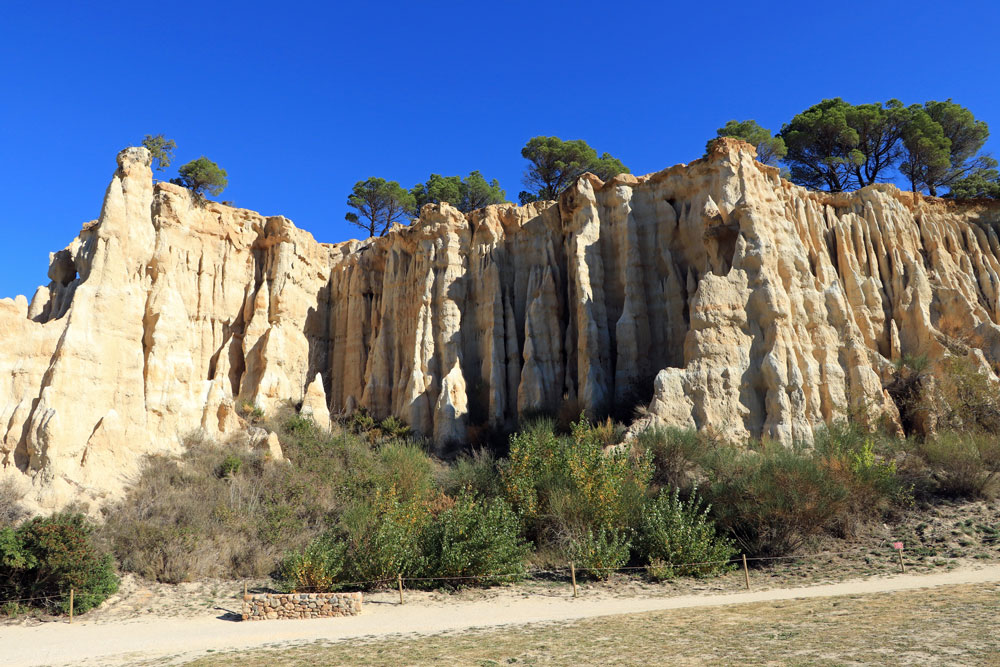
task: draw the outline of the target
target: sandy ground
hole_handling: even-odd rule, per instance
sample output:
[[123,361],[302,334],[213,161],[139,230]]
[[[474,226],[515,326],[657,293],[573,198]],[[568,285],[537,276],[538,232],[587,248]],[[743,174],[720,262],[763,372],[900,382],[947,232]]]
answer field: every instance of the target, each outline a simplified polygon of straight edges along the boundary
[[418,598],[401,606],[385,594],[366,601],[363,614],[358,617],[293,621],[236,622],[226,613],[190,618],[139,617],[117,622],[79,620],[71,625],[64,621],[29,625],[0,627],[0,661],[7,666],[52,664],[118,665],[153,660],[160,664],[183,662],[211,652],[283,646],[312,642],[448,632],[506,625],[571,620],[617,614],[781,600],[876,593],[951,585],[1000,581],[1000,565],[964,567],[942,573],[898,575],[797,588],[784,588],[736,593],[666,597],[610,597],[586,594],[574,600],[571,596],[508,595],[490,599],[445,602]]

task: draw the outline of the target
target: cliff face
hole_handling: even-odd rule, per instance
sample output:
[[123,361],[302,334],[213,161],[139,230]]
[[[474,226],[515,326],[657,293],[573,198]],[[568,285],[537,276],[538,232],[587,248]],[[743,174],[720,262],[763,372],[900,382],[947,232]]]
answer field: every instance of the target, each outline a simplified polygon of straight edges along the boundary
[[377,417],[395,415],[440,443],[462,440],[470,424],[514,425],[521,414],[570,407],[597,416],[647,403],[651,420],[715,430],[727,437],[809,441],[816,426],[848,414],[895,417],[895,407],[883,388],[901,354],[968,355],[992,375],[1000,366],[1000,241],[990,226],[1000,220],[998,209],[916,200],[888,185],[837,196],[811,192],[779,180],[777,170],[757,164],[747,145],[724,139],[708,158],[643,177],[619,176],[607,184],[585,175],[555,203],[490,207],[465,216],[446,204],[425,207],[418,222],[377,239],[325,246],[285,219],[209,203],[197,206],[182,187],[152,183],[148,152],[137,148],[122,151],[100,215],[67,248],[52,255],[48,284],[31,299],[0,299],[0,462],[4,473],[32,486],[31,498],[42,507],[57,507],[75,498],[114,496],[136,472],[145,453],[178,451],[183,436],[199,429],[216,438],[244,429],[236,407],[245,402],[269,410],[290,399],[318,417],[365,407]]

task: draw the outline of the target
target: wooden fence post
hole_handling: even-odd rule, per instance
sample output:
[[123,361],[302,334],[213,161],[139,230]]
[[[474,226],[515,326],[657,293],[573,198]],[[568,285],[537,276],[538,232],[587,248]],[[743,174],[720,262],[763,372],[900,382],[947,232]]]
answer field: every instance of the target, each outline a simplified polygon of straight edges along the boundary
[[400,602],[401,605],[404,604],[403,589],[401,573],[397,573],[397,580]]
[[905,573],[905,571],[902,553],[902,549],[898,549],[897,551],[898,555],[900,570],[901,573]]
[[248,588],[247,583],[248,582],[244,581],[243,592],[244,597],[246,597],[248,593]]
[[74,607],[74,599],[75,589],[71,588],[70,592],[69,615],[69,621],[70,625],[73,621]]
[[575,565],[573,561],[570,562],[571,578],[573,590],[573,596],[574,598],[578,597],[577,586],[575,572]]
[[746,555],[742,553],[742,561],[745,577],[745,584],[748,591],[750,590],[750,581],[748,568],[747,563]]

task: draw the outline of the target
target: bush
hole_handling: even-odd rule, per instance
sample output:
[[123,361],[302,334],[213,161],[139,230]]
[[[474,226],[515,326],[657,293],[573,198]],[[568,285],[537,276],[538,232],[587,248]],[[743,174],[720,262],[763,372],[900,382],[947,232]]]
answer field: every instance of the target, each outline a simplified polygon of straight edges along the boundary
[[717,479],[709,486],[708,496],[717,524],[732,535],[746,555],[756,557],[779,556],[792,554],[811,536],[816,535],[849,510],[846,488],[835,479],[817,458],[777,445],[763,446],[759,451],[741,452],[719,449],[712,466]]
[[488,584],[516,580],[523,576],[525,559],[531,548],[520,536],[518,518],[501,498],[486,499],[476,498],[469,490],[460,494],[451,507],[442,511],[428,527],[423,542],[423,548],[428,564],[428,577],[460,577],[464,579],[447,583],[454,585],[474,582]]
[[416,500],[402,500],[398,491],[393,487],[387,489],[377,489],[372,500],[359,500],[341,516],[339,525],[331,539],[345,543],[345,567],[341,581],[365,582],[364,587],[371,588],[385,582],[394,581],[399,573],[405,576],[419,576],[426,572],[426,560],[421,548],[421,541],[427,525],[431,519],[430,509],[426,503]]
[[324,465],[321,447],[313,457],[305,455],[300,441],[288,435],[286,451],[295,449],[294,465],[277,464],[265,459],[261,453],[233,452],[212,444],[191,445],[180,461],[156,456],[147,460],[141,476],[122,502],[106,508],[100,536],[117,558],[123,570],[151,579],[171,583],[206,577],[258,577],[271,572],[284,550],[304,545],[325,528],[327,515],[342,502],[335,486],[344,475],[342,467]]
[[0,594],[6,599],[24,599],[28,605],[68,613],[70,589],[75,590],[74,611],[83,613],[98,605],[118,590],[119,583],[111,556],[98,551],[92,538],[93,529],[82,514],[61,513],[49,517],[32,519],[15,529],[9,527],[0,529]]
[[361,408],[352,414],[348,421],[350,428],[357,433],[364,433],[370,431],[375,428],[375,422],[374,418],[370,416],[364,408]]
[[111,545],[123,571],[135,573],[147,579],[168,583],[179,583],[200,575],[213,575],[221,572],[214,567],[206,569],[205,564],[219,565],[218,557],[225,559],[228,550],[220,549],[214,560],[211,553],[206,553],[195,528],[190,525],[163,525],[155,519],[144,521],[129,517],[127,521],[117,520],[105,529],[111,531]]
[[390,416],[379,423],[379,428],[387,437],[394,438],[406,438],[410,433],[410,428],[404,423],[394,416]]
[[569,538],[565,556],[573,562],[578,572],[601,580],[606,579],[616,570],[622,567],[628,562],[630,550],[629,530],[600,527],[596,529],[588,528]]
[[6,478],[0,482],[0,528],[13,525],[25,517],[27,513],[21,505],[21,501],[25,494],[12,479]]
[[511,437],[510,454],[500,469],[506,499],[522,517],[529,539],[565,549],[571,540],[586,545],[601,536],[606,543],[614,532],[636,524],[652,471],[648,456],[633,450],[617,449],[605,454],[600,438],[583,418],[573,424],[570,436],[556,436],[549,422],[538,422]]
[[255,424],[263,420],[266,415],[264,411],[260,406],[244,401],[239,405],[239,412],[249,421],[253,424]]
[[291,592],[307,591],[330,592],[340,589],[340,576],[345,567],[346,543],[324,536],[313,541],[301,551],[289,553],[279,566],[275,576],[281,589]]
[[228,454],[219,466],[217,470],[217,476],[225,478],[232,477],[239,472],[243,462],[241,458],[233,454]]
[[652,427],[641,432],[635,437],[635,445],[640,451],[647,452],[653,466],[652,482],[655,487],[670,489],[674,488],[689,489],[694,485],[699,468],[698,459],[714,446],[707,437],[692,429]]
[[373,482],[374,490],[395,489],[401,500],[421,500],[429,497],[434,489],[435,479],[435,470],[433,462],[419,446],[411,442],[394,440],[384,444],[377,450],[376,461],[376,471]]
[[488,498],[502,496],[503,488],[495,457],[489,450],[479,449],[468,455],[460,456],[442,471],[440,483],[443,492],[453,496],[458,494],[464,489],[468,488],[481,497]]
[[638,549],[642,561],[652,564],[650,572],[654,579],[664,579],[676,576],[707,576],[722,573],[729,568],[727,563],[736,552],[731,541],[717,535],[714,523],[708,518],[711,507],[703,505],[695,490],[687,501],[681,501],[679,489],[675,488],[672,493],[663,491],[646,503],[639,526]]
[[941,362],[942,372],[936,376],[936,389],[938,396],[933,398],[937,411],[937,428],[944,430],[987,433],[992,434],[1000,433],[1000,392],[987,375],[967,359],[963,358],[949,357]]
[[914,357],[906,354],[896,366],[895,378],[887,390],[899,409],[904,431],[930,437],[935,429],[952,431],[997,433],[1000,429],[1000,390],[993,383],[987,374],[968,358],[949,356],[937,363],[934,373],[930,370],[931,365],[926,356]]
[[122,502],[105,510],[106,518],[100,534],[116,556],[123,569],[157,581],[175,583],[201,577],[236,577],[261,576],[271,571],[278,556],[288,545],[285,540],[296,540],[295,531],[276,531],[272,519],[277,508],[292,507],[302,521],[297,528],[308,536],[309,526],[320,523],[323,514],[283,468],[252,454],[238,455],[210,445],[192,447],[180,462],[157,456],[148,459],[142,475]]
[[907,483],[899,473],[895,459],[895,452],[884,439],[867,432],[858,424],[846,422],[838,422],[816,431],[815,448],[820,461],[834,480],[845,487],[847,508],[843,514],[834,518],[834,528],[844,535],[853,534],[855,522],[878,519],[900,508],[911,505],[913,500],[913,483]]
[[972,498],[986,498],[992,496],[994,480],[1000,471],[1000,442],[995,435],[965,434],[946,432],[919,444],[919,452],[926,461],[935,484],[935,493],[947,497]]

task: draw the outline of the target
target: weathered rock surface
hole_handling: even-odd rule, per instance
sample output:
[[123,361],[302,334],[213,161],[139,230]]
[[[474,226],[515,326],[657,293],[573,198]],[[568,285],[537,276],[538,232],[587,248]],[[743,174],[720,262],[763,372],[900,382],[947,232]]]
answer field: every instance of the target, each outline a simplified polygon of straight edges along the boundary
[[148,152],[137,147],[122,152],[99,219],[50,259],[49,282],[31,298],[0,299],[0,463],[3,473],[31,484],[31,498],[39,507],[56,508],[73,499],[114,497],[137,472],[145,453],[179,451],[184,435],[198,429],[218,439],[245,427],[235,407],[247,403],[269,411],[289,400],[326,428],[331,415],[364,407],[378,419],[392,414],[442,444],[463,439],[470,425],[512,426],[523,413],[567,408],[597,416],[648,403],[651,420],[715,430],[726,437],[808,441],[817,426],[848,414],[894,419],[895,408],[885,390],[895,360],[906,354],[967,355],[992,375],[1000,362],[1000,241],[993,229],[1000,209],[915,198],[885,184],[839,195],[811,192],[781,180],[776,169],[755,163],[750,146],[723,139],[708,158],[641,177],[622,175],[606,183],[586,174],[556,202],[488,207],[465,216],[446,204],[425,206],[419,222],[370,241],[323,245],[285,219],[209,203],[198,206],[180,186],[152,183]]

